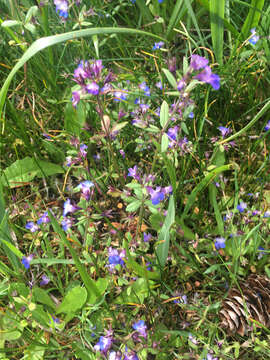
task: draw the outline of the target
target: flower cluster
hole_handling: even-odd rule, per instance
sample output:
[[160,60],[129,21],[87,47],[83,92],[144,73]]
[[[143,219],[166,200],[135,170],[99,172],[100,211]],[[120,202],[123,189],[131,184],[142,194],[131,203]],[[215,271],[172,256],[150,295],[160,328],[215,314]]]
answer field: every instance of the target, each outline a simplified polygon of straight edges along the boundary
[[[115,80],[115,77],[111,71],[106,74],[102,71],[104,67],[102,64],[102,60],[92,60],[91,62],[87,61],[80,61],[79,65],[74,71],[74,76],[73,80],[78,84],[78,90],[72,91],[72,103],[75,108],[83,95],[90,94],[96,96],[100,94],[105,94],[109,92],[115,92],[115,91],[112,87],[111,82]],[[118,90],[117,92],[116,98],[125,99],[124,91],[120,94]]]

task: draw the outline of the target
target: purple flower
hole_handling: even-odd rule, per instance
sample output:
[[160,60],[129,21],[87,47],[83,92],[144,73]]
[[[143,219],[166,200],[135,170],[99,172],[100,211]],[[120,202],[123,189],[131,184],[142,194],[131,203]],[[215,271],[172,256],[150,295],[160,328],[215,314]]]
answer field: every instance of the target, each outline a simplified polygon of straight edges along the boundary
[[177,86],[177,90],[180,91],[184,88],[186,87],[186,83],[184,79],[182,79],[178,82]]
[[109,350],[111,348],[112,344],[113,341],[111,336],[101,336],[98,342],[94,347],[94,350],[97,351],[102,352],[100,353],[106,354]]
[[115,268],[116,265],[119,265],[123,267],[125,263],[124,264],[125,254],[125,250],[119,250],[109,247],[108,252],[108,257],[109,265],[106,266],[109,268],[109,271],[113,272]]
[[130,168],[128,169],[129,171],[127,176],[133,177],[135,179],[139,181],[140,181],[140,175],[138,173],[138,169],[136,164],[133,168]]
[[208,66],[206,66],[202,72],[195,76],[195,79],[197,79],[203,82],[208,83],[216,90],[218,90],[220,87],[220,79],[218,75],[213,73],[212,72],[210,67]]
[[164,44],[164,43],[165,42],[162,41],[154,43],[154,45],[152,49],[152,50],[156,50],[161,48]]
[[133,329],[137,331],[142,337],[147,338],[147,326],[145,324],[144,320],[139,320],[139,321],[135,323],[132,325]]
[[70,199],[67,199],[64,203],[64,207],[63,214],[64,218],[67,214],[72,213],[73,213],[81,209],[81,208],[76,205],[72,205]]
[[68,2],[65,0],[54,0],[54,4],[56,7],[56,13],[60,14],[58,15],[66,19],[68,16]]
[[98,95],[99,93],[99,86],[95,81],[91,81],[93,82],[87,84],[86,87],[87,92],[93,95]]
[[89,67],[90,70],[93,74],[96,79],[99,78],[99,77],[101,73],[103,68],[102,61],[103,60],[94,60]]
[[190,333],[188,338],[193,344],[198,345],[199,343],[197,339],[191,334]]
[[245,212],[243,211],[247,208],[247,204],[242,201],[241,200],[240,204],[237,205],[237,211],[238,209],[240,213]]
[[208,65],[208,60],[205,58],[195,54],[196,55],[191,55],[191,59],[190,66],[193,70],[198,70],[204,68]]
[[76,107],[80,100],[80,91],[76,91],[72,92],[72,99],[71,99],[73,107]]
[[44,276],[43,274],[41,278],[43,279],[40,281],[40,286],[44,286],[48,284],[50,281],[50,279],[44,274]]
[[87,153],[88,146],[84,144],[81,144],[80,146],[80,150],[79,155],[83,157],[84,158],[86,157]]
[[218,358],[216,357],[214,358],[212,354],[208,353],[206,359],[205,358],[202,360],[218,360]]
[[194,118],[194,113],[192,112],[190,112],[188,116],[190,118]]
[[251,43],[253,45],[255,45],[258,41],[260,37],[257,35],[256,34],[256,28],[252,28],[250,31],[252,35],[252,37],[248,40],[250,44]]
[[222,248],[225,248],[226,244],[225,245],[226,239],[222,237],[217,237],[215,240],[215,246],[216,250],[218,250]]
[[87,200],[89,200],[90,196],[90,188],[94,186],[94,185],[91,181],[87,180],[83,182],[81,182],[78,186],[78,187],[81,191],[82,192],[82,196]]
[[231,129],[223,126],[221,126],[217,128],[220,130],[220,131],[223,138],[227,136],[229,133],[230,135]]
[[31,231],[32,232],[34,232],[38,230],[39,228],[35,223],[30,221],[31,222],[27,222],[25,226],[25,228]]
[[120,149],[119,151],[122,157],[125,158],[125,153],[123,149]]
[[152,235],[145,232],[143,234],[143,238],[144,242],[149,242],[151,240],[152,236]]
[[164,200],[165,196],[163,191],[161,187],[157,187],[155,191],[152,187],[148,186],[147,189],[148,193],[150,194],[152,203],[153,205],[157,205],[162,201]]
[[39,225],[43,223],[46,224],[50,222],[51,221],[48,215],[48,212],[46,212],[37,220],[37,224]]
[[264,129],[265,131],[269,131],[270,129],[270,120],[269,120],[266,125]]
[[73,223],[73,219],[69,218],[64,218],[61,222],[62,229],[65,231],[66,231],[70,228],[72,227]]
[[265,218],[269,218],[270,216],[270,211],[269,210],[265,212],[263,216]]
[[21,262],[27,271],[30,268],[30,264],[33,259],[33,255],[31,254],[27,257],[23,256],[21,260]]
[[177,139],[178,132],[179,128],[179,126],[174,126],[173,128],[169,128],[167,132],[167,134],[170,140],[172,140],[176,141]]

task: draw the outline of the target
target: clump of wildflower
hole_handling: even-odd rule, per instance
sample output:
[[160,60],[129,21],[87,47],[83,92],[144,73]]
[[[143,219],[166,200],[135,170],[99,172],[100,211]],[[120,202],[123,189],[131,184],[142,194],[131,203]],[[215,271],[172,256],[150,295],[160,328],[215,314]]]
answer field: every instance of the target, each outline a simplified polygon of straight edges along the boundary
[[33,259],[33,255],[31,254],[26,257],[24,255],[21,260],[21,262],[27,271],[30,267],[30,264]]

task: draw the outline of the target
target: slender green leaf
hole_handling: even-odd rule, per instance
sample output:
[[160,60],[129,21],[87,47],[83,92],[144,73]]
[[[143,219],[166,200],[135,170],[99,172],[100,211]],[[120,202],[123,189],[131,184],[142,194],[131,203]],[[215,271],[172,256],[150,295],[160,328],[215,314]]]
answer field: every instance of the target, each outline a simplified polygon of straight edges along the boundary
[[162,68],[162,70],[164,73],[171,86],[175,89],[177,89],[177,82],[173,75],[168,69]]
[[161,143],[161,153],[163,153],[167,151],[169,144],[169,139],[167,134],[165,132],[162,136]]
[[160,111],[160,124],[163,129],[164,127],[167,123],[169,118],[169,107],[166,101],[164,100],[162,103]]
[[162,269],[165,265],[167,260],[169,250],[170,236],[170,230],[171,226],[175,221],[175,208],[174,199],[173,195],[170,197],[168,210],[164,223],[158,236],[158,241],[160,242],[157,246],[156,252],[157,254],[158,261]]
[[182,215],[180,220],[184,220],[194,203],[195,203],[197,195],[208,185],[209,185],[212,180],[218,175],[223,172],[231,169],[233,165],[232,164],[228,164],[217,168],[208,173],[202,181],[197,185],[189,196]]
[[221,64],[223,63],[223,52],[224,30],[224,22],[225,4],[225,0],[210,0],[210,11],[211,33],[213,48],[216,58],[218,63]]
[[262,12],[262,11],[264,4],[264,0],[252,0],[251,4],[251,8],[250,8],[246,19],[242,27],[241,32],[243,39],[244,40],[250,36],[250,30],[258,25]]
[[171,13],[171,14],[168,26],[167,27],[166,38],[170,40],[173,33],[173,29],[179,22],[183,14],[185,9],[183,7],[182,9],[184,1],[182,0],[177,0],[177,1]]

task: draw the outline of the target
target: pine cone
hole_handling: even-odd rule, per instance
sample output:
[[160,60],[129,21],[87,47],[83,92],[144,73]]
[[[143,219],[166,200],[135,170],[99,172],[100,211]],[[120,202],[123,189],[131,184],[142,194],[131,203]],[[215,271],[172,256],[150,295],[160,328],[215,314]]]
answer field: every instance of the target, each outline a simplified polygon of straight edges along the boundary
[[[270,327],[270,279],[264,276],[260,276],[255,274],[251,274],[246,281],[239,284],[241,291],[236,287],[231,289],[230,290],[227,297],[223,302],[219,315],[221,321],[220,326],[227,331],[229,335],[236,333],[243,336],[249,333],[253,328],[249,325],[252,323],[259,327],[261,323],[265,327]],[[259,323],[252,322],[254,320]]]

